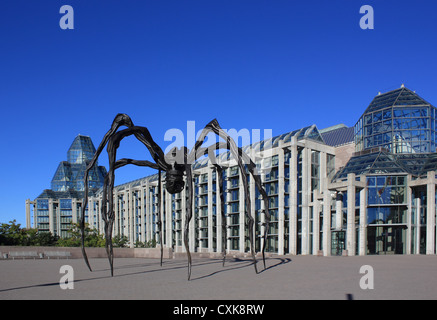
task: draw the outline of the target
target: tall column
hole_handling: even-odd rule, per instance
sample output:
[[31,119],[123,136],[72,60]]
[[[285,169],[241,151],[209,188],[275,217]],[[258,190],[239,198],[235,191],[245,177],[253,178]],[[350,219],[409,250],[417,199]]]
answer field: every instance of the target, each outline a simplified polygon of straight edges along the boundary
[[144,243],[146,242],[146,205],[145,192],[146,188],[145,186],[141,186],[140,196],[141,198],[140,206],[141,224],[141,237],[140,241]]
[[313,236],[312,249],[313,255],[317,255],[318,251],[320,247],[320,205],[319,201],[316,196],[319,192],[318,190],[314,190],[313,212],[313,228],[312,233],[313,231]]
[[278,192],[277,190],[278,196],[278,254],[283,256],[284,252],[284,195],[284,182],[285,177],[284,172],[284,151],[282,148],[283,141],[280,141],[278,148],[279,152],[278,155]]
[[330,256],[331,254],[331,196],[330,191],[326,188],[325,190],[324,188],[323,201],[323,252],[324,256]]
[[359,236],[359,255],[366,255],[367,229],[367,188],[364,188],[360,190],[360,215]]
[[343,227],[343,193],[341,192],[337,192],[336,201],[336,210],[335,229],[337,230],[341,230]]
[[186,216],[187,200],[187,196],[186,189],[185,187],[182,191],[181,196],[181,206],[182,210],[181,223],[181,248],[182,252],[186,252],[185,246],[184,243],[184,236],[185,230],[184,232]]
[[[77,216],[78,212],[77,207],[77,199],[72,199],[71,204],[71,212],[72,216],[71,221],[73,223],[77,223]],[[88,222],[91,229],[93,228],[93,226],[91,222],[90,215],[91,217],[90,210],[88,210]]]
[[192,209],[192,216],[191,220],[189,224],[189,233],[188,231],[189,237],[189,246],[190,252],[194,252],[197,251],[196,244],[196,237],[197,235],[195,227],[195,222],[198,217],[198,215],[196,215],[195,208],[195,199],[197,195],[195,193],[196,188],[195,183],[195,177],[193,173],[193,179],[192,184],[193,182]]
[[[329,194],[329,190],[327,188],[328,183],[327,168],[327,152],[320,152],[320,191],[323,199],[321,204],[321,211],[323,212],[322,225],[322,245],[323,255],[326,255],[326,252],[325,248],[327,244],[327,235],[330,231],[330,207],[325,206],[325,199],[327,199],[325,196]],[[329,224],[325,224],[328,222]]]
[[226,192],[226,195],[227,203],[225,203],[226,209],[227,214],[226,215],[226,219],[227,233],[226,246],[228,252],[231,248],[230,232],[231,230],[229,226],[230,226],[231,218],[230,219],[231,206],[229,202],[229,199],[231,199],[231,193],[227,190],[229,190],[230,181],[229,177],[230,173],[230,168],[227,168],[226,171],[227,172],[226,177],[227,185],[228,189],[223,192]]
[[245,199],[245,192],[243,183],[243,179],[247,179],[247,178],[245,174],[240,172],[239,181],[239,252],[245,252],[245,236],[246,232],[245,225],[245,214],[246,210]]
[[172,195],[166,191],[165,187],[163,186],[162,188],[163,198],[165,197],[166,200],[165,205],[165,211],[162,216],[165,216],[165,245],[167,248],[171,248],[173,243],[173,230],[172,226],[173,220],[172,197]]
[[[208,252],[213,252],[214,250],[214,238],[213,240],[214,232],[214,224],[212,208],[213,206],[213,197],[214,195],[212,191],[212,174],[214,170],[212,167],[208,167]],[[216,217],[217,215],[217,205],[216,207]]]
[[[254,220],[254,224],[253,237],[254,242],[253,244],[255,249],[257,239],[256,236],[256,231],[258,227],[258,224],[256,220],[256,200],[255,196],[256,192],[255,193],[256,186],[254,178],[250,174],[249,184],[249,188],[250,194],[249,194],[251,201],[251,210],[250,214]],[[253,160],[256,157],[252,157]]]
[[49,199],[49,231],[53,234],[55,234],[54,218],[53,201],[52,199]]
[[349,256],[355,256],[355,237],[356,239],[355,232],[355,188],[354,184],[355,180],[355,174],[352,173],[347,175],[347,248]]
[[415,247],[415,254],[420,254],[420,243],[421,223],[421,198],[419,197],[417,198],[416,199],[416,237],[415,242],[416,240]]
[[310,240],[309,217],[310,213],[309,205],[311,194],[311,149],[305,147],[302,153],[302,226],[301,230],[302,244],[302,255],[308,255],[310,250],[309,245]]
[[410,187],[411,175],[408,175],[407,180],[406,192],[407,192],[407,220],[406,241],[406,254],[411,254],[412,252],[411,251],[412,241],[414,241],[412,238],[412,208],[414,199],[412,197],[412,188]]
[[153,198],[151,194],[151,186],[149,181],[147,181],[146,184],[146,199],[145,203],[146,211],[145,213],[146,233],[145,241],[147,242],[151,240],[152,238],[152,219],[151,219],[153,204]]
[[30,229],[31,227],[31,210],[30,206],[31,202],[30,199],[27,199],[26,202],[26,228]]
[[435,226],[436,220],[435,191],[436,190],[435,185],[435,171],[428,171],[427,174],[427,222],[426,226],[427,230],[426,235],[426,254],[435,254]]
[[97,228],[98,228],[100,234],[104,234],[103,222],[102,215],[102,197],[99,197],[98,204],[99,202],[99,206],[98,211],[99,209],[98,218],[98,224]]
[[298,156],[297,139],[294,135],[291,139],[290,171],[289,182],[289,229],[289,240],[290,254],[295,255],[297,254],[297,227],[298,193]]
[[216,173],[216,236],[216,244],[217,248],[216,251],[221,253],[223,249],[222,242],[223,235],[222,228],[223,223],[222,219],[221,204],[220,189],[221,187],[219,183],[219,174],[217,170]]
[[133,201],[132,191],[130,188],[125,191],[126,203],[126,208],[128,219],[128,238],[131,249],[134,245],[135,240],[134,239],[134,228],[135,222],[134,218]]

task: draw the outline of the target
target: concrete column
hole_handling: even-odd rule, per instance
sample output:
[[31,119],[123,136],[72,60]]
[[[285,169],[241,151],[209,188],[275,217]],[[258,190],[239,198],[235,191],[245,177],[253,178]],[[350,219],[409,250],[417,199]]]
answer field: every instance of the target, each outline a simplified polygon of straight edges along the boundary
[[128,223],[129,229],[128,237],[131,249],[132,248],[133,248],[135,240],[135,218],[134,205],[133,196],[131,188],[130,188],[125,192],[126,198],[126,208],[128,216],[129,221]]
[[317,255],[318,251],[320,247],[320,205],[319,200],[316,199],[316,195],[320,192],[317,190],[314,191],[313,213],[313,228],[312,233],[313,231],[313,236],[312,249],[313,255]]
[[[231,220],[230,219],[231,205],[229,204],[229,200],[231,197],[231,195],[229,191],[228,193],[228,188],[225,190],[226,194],[227,203],[225,204],[226,208],[226,213],[227,211],[226,218],[227,233],[226,246],[228,252],[229,252],[231,247],[230,233],[230,229],[231,230],[229,226]],[[230,172],[230,168],[227,168],[226,171],[227,174],[226,175],[227,187],[229,187],[230,180],[229,178]]]
[[[95,203],[95,199],[96,198],[92,197],[88,199],[88,218],[91,225],[95,227],[96,223],[95,224],[96,219],[96,215],[94,203]],[[76,221],[77,221],[81,218],[82,212],[81,210],[76,216]]]
[[324,188],[323,201],[323,252],[324,256],[330,256],[331,254],[331,196],[330,191],[326,188],[325,190]]
[[336,201],[336,214],[335,229],[337,230],[341,230],[343,227],[343,193],[339,192],[337,192]]
[[245,199],[245,192],[243,183],[243,179],[247,179],[246,175],[244,173],[240,172],[239,179],[239,252],[245,253],[245,236],[246,232],[245,223],[245,214],[246,210]]
[[311,182],[310,184],[311,176],[311,149],[305,148],[302,152],[302,226],[301,231],[302,255],[308,255],[310,250],[309,245],[310,238],[309,219],[310,212],[309,205],[311,194]]
[[406,244],[407,242],[406,249],[406,254],[411,254],[411,247],[413,239],[412,238],[412,208],[414,199],[412,197],[412,188],[410,187],[411,175],[408,175],[407,180],[406,193],[407,191],[407,221],[406,240]]
[[57,235],[61,235],[60,218],[60,202],[59,200],[55,200],[54,203],[56,202],[57,204],[57,206],[55,210],[54,211],[54,216],[56,221],[55,226],[55,231]]
[[97,221],[98,221],[97,228],[98,229],[100,234],[104,234],[103,222],[102,215],[102,197],[99,197],[98,203],[99,205],[98,211],[99,210]]
[[165,211],[163,215],[164,217],[165,215],[165,245],[168,249],[172,247],[173,239],[173,231],[172,224],[173,220],[172,199],[172,195],[166,191],[165,187],[163,186],[162,188],[163,196],[166,200],[165,205]]
[[[71,209],[72,217],[71,219],[72,223],[77,223],[77,217],[78,213],[77,206],[77,201],[76,199],[72,199],[71,204]],[[88,209],[88,222],[92,230],[93,226],[91,222],[90,216],[90,212]],[[59,216],[60,218],[60,215]],[[60,223],[59,224],[60,226]]]
[[[207,182],[208,188],[208,252],[212,252],[214,251],[213,242],[214,241],[213,236],[214,233],[213,230],[213,180],[212,178],[214,169],[212,167],[208,167],[208,184]],[[216,214],[217,212],[217,206],[216,208]]]
[[193,173],[193,182],[192,180],[193,185],[193,189],[192,208],[192,216],[191,220],[189,224],[189,233],[188,231],[189,237],[189,246],[190,252],[194,252],[198,249],[195,247],[196,243],[196,238],[195,221],[197,218],[195,211],[195,196],[196,198],[195,189],[195,177]]
[[185,187],[182,191],[181,195],[182,199],[181,202],[182,214],[181,219],[182,223],[181,228],[181,248],[182,252],[186,252],[186,251],[184,243],[184,232],[186,218],[187,202],[187,196],[186,189]]
[[278,254],[283,256],[284,252],[284,206],[284,182],[285,177],[284,172],[284,151],[282,147],[283,142],[280,140],[278,150],[279,150],[278,157]]
[[145,206],[146,206],[145,218],[146,227],[145,225],[146,231],[146,242],[150,241],[152,238],[152,218],[151,220],[152,214],[153,202],[152,200],[153,198],[151,194],[151,186],[149,182],[146,182],[146,202]]
[[291,139],[290,174],[289,179],[289,221],[289,248],[290,254],[295,255],[297,254],[297,214],[298,204],[297,200],[298,192],[298,185],[297,187],[298,179],[298,159],[297,138],[293,136]]
[[141,220],[141,237],[140,241],[144,243],[146,242],[146,207],[145,190],[145,186],[141,186],[140,196],[141,196],[140,210]]
[[366,255],[367,232],[367,188],[364,188],[360,190],[360,215],[359,236],[359,255],[361,256]]
[[217,177],[216,178],[216,234],[216,238],[217,252],[222,252],[223,249],[222,242],[223,235],[222,228],[223,223],[222,218],[221,206],[220,187],[221,187],[219,183],[219,174],[216,170]]
[[26,228],[30,229],[31,227],[31,210],[30,206],[31,202],[30,199],[27,199],[25,203],[26,203]]
[[53,234],[55,234],[54,217],[54,213],[55,215],[53,208],[53,200],[51,199],[49,199],[49,231]]
[[354,184],[355,180],[355,174],[352,173],[347,175],[347,235],[347,244],[348,256],[355,256],[355,237],[356,239],[355,232],[355,188]]
[[421,224],[421,216],[420,218],[421,212],[421,200],[420,198],[416,198],[416,237],[415,254],[420,254],[420,242]]
[[435,171],[428,171],[427,174],[427,220],[426,245],[426,255],[435,254],[435,226],[436,221],[435,190],[436,190],[435,185],[436,181],[435,176]]
[[[249,194],[251,201],[251,211],[250,213],[251,215],[254,220],[254,232],[253,230],[254,247],[255,249],[256,241],[257,241],[256,236],[256,231],[258,227],[258,225],[256,219],[256,209],[255,211],[256,204],[256,200],[255,196],[256,192],[255,193],[256,186],[254,178],[250,174],[249,184],[249,188],[250,194]],[[251,158],[254,159],[254,158],[255,157]]]

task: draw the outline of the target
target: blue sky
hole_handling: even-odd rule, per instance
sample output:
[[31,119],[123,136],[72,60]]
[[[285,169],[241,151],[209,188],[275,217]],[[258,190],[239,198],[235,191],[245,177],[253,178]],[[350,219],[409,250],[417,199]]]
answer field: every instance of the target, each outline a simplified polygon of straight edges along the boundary
[[[0,173],[0,223],[14,219],[25,225],[25,199],[35,199],[44,189],[50,188],[50,182],[60,161],[67,160],[66,152],[77,134],[90,135],[96,147],[117,113],[123,112],[131,116],[135,124],[148,127],[156,142],[164,148],[171,143],[163,140],[165,132],[174,127],[186,132],[187,121],[195,121],[197,131],[215,117],[224,128],[271,129],[275,135],[313,124],[321,128],[342,123],[352,127],[376,94],[398,88],[403,83],[436,106],[437,102],[437,44],[437,2],[433,0],[408,1],[402,0],[320,0],[316,1],[218,0],[103,1],[67,0],[58,1],[2,0],[0,5],[0,106],[2,111]],[[144,147],[132,139],[127,139],[120,149],[120,157],[150,159]],[[375,22],[374,30],[362,30],[359,25],[361,5],[373,5]],[[132,167],[119,169],[116,183],[123,183],[149,174],[148,169]],[[74,30],[63,30],[59,27],[60,7],[66,4],[74,8]],[[101,156],[100,164],[107,166],[106,153]]]

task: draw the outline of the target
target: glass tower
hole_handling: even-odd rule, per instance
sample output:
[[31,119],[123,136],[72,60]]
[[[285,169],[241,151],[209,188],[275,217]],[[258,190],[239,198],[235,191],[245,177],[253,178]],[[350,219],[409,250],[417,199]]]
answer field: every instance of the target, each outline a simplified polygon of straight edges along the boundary
[[[66,191],[70,190],[79,191],[84,191],[84,176],[87,164],[90,162],[96,150],[90,137],[81,135],[78,135],[74,140],[67,153],[67,161],[61,161],[51,182],[51,189],[54,191]],[[102,187],[105,174],[106,176],[106,168],[102,166],[98,166],[98,162],[89,173],[89,188],[93,189]]]
[[355,125],[355,137],[356,151],[370,150],[376,147],[381,147],[392,153],[430,153],[436,151],[436,108],[420,97],[414,92],[403,86],[401,88],[376,96]]

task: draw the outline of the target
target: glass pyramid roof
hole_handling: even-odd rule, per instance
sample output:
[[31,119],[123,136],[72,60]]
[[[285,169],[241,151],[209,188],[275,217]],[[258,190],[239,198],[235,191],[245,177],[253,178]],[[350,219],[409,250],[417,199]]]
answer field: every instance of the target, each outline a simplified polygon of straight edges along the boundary
[[409,106],[430,105],[430,104],[414,92],[405,87],[401,87],[401,88],[376,96],[370,104],[364,113],[367,113],[383,109],[388,107],[397,106]]
[[[51,189],[54,191],[64,192],[69,190],[84,191],[84,177],[87,164],[89,163],[94,155],[96,150],[90,137],[81,135],[78,135],[74,140],[67,153],[68,161],[61,161],[51,182]],[[107,172],[105,167],[99,166],[98,163],[89,171],[89,188],[92,189],[100,188],[103,184],[104,178]]]

